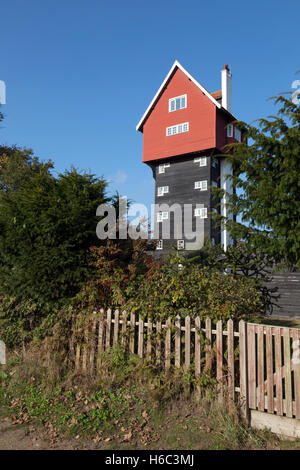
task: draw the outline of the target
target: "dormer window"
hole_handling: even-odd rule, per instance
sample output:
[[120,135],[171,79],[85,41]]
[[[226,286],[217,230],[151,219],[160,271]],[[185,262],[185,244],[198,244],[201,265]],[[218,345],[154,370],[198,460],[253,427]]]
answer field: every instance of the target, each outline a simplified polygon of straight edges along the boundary
[[172,126],[166,128],[166,136],[169,136],[178,134],[186,132],[190,131],[189,130],[189,123],[187,122],[185,123],[184,123]]
[[183,95],[169,99],[169,112],[171,112],[182,109],[187,107],[187,94]]

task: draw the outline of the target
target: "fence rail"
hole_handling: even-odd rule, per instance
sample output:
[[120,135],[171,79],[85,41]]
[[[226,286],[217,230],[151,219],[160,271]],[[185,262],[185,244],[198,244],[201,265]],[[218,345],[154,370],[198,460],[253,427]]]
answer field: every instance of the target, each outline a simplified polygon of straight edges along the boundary
[[94,316],[86,327],[82,330],[82,334],[75,334],[71,345],[74,356],[75,369],[84,373],[94,373],[101,368],[101,353],[116,345],[121,344],[127,348],[131,354],[136,354],[141,358],[148,361],[157,361],[163,369],[182,368],[194,375],[197,380],[205,375],[215,379],[221,392],[225,387],[232,401],[240,398],[244,405],[245,413],[250,409],[293,418],[300,419],[300,329],[248,323],[241,320],[237,327],[231,319],[226,324],[219,321],[214,325],[209,317],[205,319],[198,317],[192,319],[188,316],[183,319],[179,317],[173,319],[169,318],[163,323],[159,321],[154,322],[149,318],[139,318],[135,314],[109,310],[102,311]]

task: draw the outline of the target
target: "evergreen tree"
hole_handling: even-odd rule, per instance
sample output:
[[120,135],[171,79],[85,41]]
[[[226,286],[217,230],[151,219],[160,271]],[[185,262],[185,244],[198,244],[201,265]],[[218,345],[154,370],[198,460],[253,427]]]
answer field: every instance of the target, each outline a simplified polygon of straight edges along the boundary
[[[240,217],[235,221],[227,221],[228,229],[235,240],[242,239],[255,250],[263,251],[277,262],[283,262],[290,267],[300,267],[300,120],[300,107],[284,97],[280,96],[275,99],[275,103],[280,105],[277,115],[266,119],[259,119],[257,127],[241,122],[236,123],[243,131],[243,138],[241,143],[232,144],[227,147],[226,157],[231,160],[234,170],[233,183],[236,188],[236,193],[228,196],[228,207],[233,214]],[[222,197],[222,190],[214,190],[218,195]]]

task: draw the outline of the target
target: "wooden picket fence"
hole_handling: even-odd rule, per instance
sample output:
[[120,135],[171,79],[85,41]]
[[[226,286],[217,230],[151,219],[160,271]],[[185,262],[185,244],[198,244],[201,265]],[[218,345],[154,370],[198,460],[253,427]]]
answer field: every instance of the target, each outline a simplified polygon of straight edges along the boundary
[[300,329],[256,324],[241,320],[235,329],[233,320],[229,320],[226,325],[219,321],[214,325],[209,317],[204,320],[199,317],[192,319],[188,316],[183,319],[178,317],[173,321],[170,317],[164,322],[153,322],[149,319],[138,318],[135,314],[109,310],[95,314],[87,326],[74,334],[71,346],[73,353],[75,369],[84,373],[95,374],[101,367],[101,353],[120,343],[132,353],[147,361],[155,361],[166,370],[182,368],[200,378],[205,374],[216,379],[219,390],[227,393],[232,400],[240,400],[245,410],[255,410],[292,418],[300,419]]

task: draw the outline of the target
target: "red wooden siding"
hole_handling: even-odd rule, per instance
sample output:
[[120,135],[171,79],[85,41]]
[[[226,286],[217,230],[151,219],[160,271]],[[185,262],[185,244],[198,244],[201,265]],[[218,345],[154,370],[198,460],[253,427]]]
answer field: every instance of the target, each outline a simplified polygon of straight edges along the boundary
[[[216,107],[188,77],[179,69],[177,69],[153,109],[146,121],[143,127],[143,161],[146,162],[154,160],[208,149],[216,147]],[[169,99],[183,94],[187,94],[187,108],[172,112],[169,112]],[[189,122],[189,132],[171,136],[166,136],[166,128],[179,123]]]

